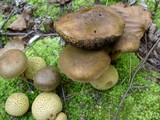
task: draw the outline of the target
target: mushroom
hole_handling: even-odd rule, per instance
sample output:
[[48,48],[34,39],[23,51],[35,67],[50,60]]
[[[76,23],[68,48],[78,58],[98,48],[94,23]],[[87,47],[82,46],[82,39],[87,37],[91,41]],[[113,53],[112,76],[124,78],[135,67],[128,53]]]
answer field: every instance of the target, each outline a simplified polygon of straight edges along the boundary
[[23,73],[27,66],[27,58],[25,54],[25,53],[18,49],[11,49],[7,51],[0,57],[0,76],[1,76],[6,79],[11,79],[18,76]]
[[44,92],[42,93],[41,93],[37,96],[33,102],[31,109],[32,109],[32,113],[35,119],[38,120],[53,120],[55,119],[57,114],[62,110],[62,103],[60,98],[56,93],[50,92]]
[[44,59],[40,57],[34,56],[35,57],[30,57],[28,58],[28,62],[27,67],[24,73],[27,78],[33,80],[33,78],[37,71],[41,69],[42,68],[46,67],[46,63]]
[[118,13],[123,17],[125,22],[124,33],[119,40],[116,41],[113,47],[115,51],[126,52],[128,52],[137,51],[140,46],[140,40],[141,38],[151,25],[152,24],[151,13],[147,12],[149,11],[144,10],[142,6],[127,6],[123,4],[116,4],[118,5],[113,5],[108,8],[110,8]]
[[99,49],[113,42],[122,35],[124,27],[124,21],[122,17],[111,9],[105,6],[101,5],[95,5],[90,8],[85,9],[77,12],[76,13],[72,13],[62,16],[59,20],[55,22],[54,26],[56,31],[64,40],[72,45],[73,45],[80,48],[91,49]]
[[4,47],[5,48],[1,48],[0,51],[0,57],[2,55],[7,51],[11,49],[18,49],[22,51],[24,51],[24,45],[22,41],[19,37],[14,37],[10,39]]
[[76,47],[70,46],[66,46],[68,47],[64,48],[62,52],[58,61],[58,65],[62,72],[68,77],[75,81],[82,82],[89,82],[99,78],[99,77],[105,73],[109,66],[110,62],[111,61],[109,56],[106,52],[102,50],[92,51],[80,49]]
[[106,90],[112,87],[117,83],[118,79],[118,73],[115,67],[111,65],[110,65],[108,69],[105,73],[105,74],[101,76],[101,77],[96,80],[90,82],[91,85],[95,88],[99,90]]
[[37,72],[34,77],[34,86],[39,89],[43,91],[49,91],[53,90],[60,84],[61,78],[60,74],[59,73],[55,68],[51,67],[47,67],[43,68],[38,71]]
[[67,115],[63,112],[59,112],[61,113],[58,113],[55,119],[56,120],[67,120]]
[[5,103],[5,110],[9,115],[16,116],[21,116],[25,114],[28,110],[29,106],[29,100],[27,96],[23,93],[14,93],[8,97]]

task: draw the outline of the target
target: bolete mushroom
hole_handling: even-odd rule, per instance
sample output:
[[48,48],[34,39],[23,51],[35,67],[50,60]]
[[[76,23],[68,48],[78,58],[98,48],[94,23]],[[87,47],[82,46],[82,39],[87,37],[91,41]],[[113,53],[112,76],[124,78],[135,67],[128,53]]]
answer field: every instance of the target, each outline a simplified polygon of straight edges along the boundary
[[74,13],[67,14],[63,16],[57,21],[55,22],[54,26],[56,31],[64,40],[72,45],[73,45],[80,48],[91,49],[99,49],[103,47],[108,44],[112,43],[113,42],[122,35],[124,27],[124,21],[122,17],[119,14],[105,6],[101,5],[95,5],[91,7]]
[[1,48],[0,51],[0,56],[4,54],[2,53],[4,53],[9,50],[12,49],[18,49],[22,51],[24,51],[24,44],[20,38],[18,37],[14,37],[10,39],[4,47],[5,48]]
[[95,88],[99,90],[106,90],[112,87],[117,83],[118,79],[118,73],[115,67],[111,65],[110,65],[108,69],[105,73],[105,74],[101,76],[101,77],[96,80],[90,82],[91,85]]
[[18,49],[11,49],[7,51],[0,57],[0,76],[1,76],[6,79],[11,79],[18,76],[23,73],[27,66],[27,58],[24,52]]
[[63,112],[59,112],[61,113],[58,113],[55,119],[56,120],[67,120],[67,115]]
[[57,114],[62,110],[62,103],[60,98],[56,93],[50,92],[45,92],[41,93],[37,96],[33,102],[32,106],[31,110],[32,108],[32,113],[35,119],[38,120],[53,120],[55,119]]
[[109,55],[104,51],[102,50],[92,51],[76,48],[78,47],[68,46],[65,48],[64,48],[62,52],[58,61],[58,65],[61,70],[66,76],[75,81],[82,82],[89,82],[99,78],[99,77],[105,73],[109,66],[111,60],[110,59]]
[[118,13],[123,17],[125,22],[124,33],[119,40],[116,41],[113,47],[115,51],[126,52],[128,52],[137,51],[140,46],[140,40],[141,38],[151,25],[152,24],[151,13],[145,10],[144,10],[142,6],[127,6],[123,4],[116,4],[118,5],[113,5],[108,8],[110,8]]
[[30,57],[28,58],[28,62],[27,67],[24,73],[27,78],[33,80],[33,78],[37,71],[45,67],[46,67],[46,63],[44,59],[40,57],[34,56],[35,57]]
[[39,89],[43,91],[49,91],[53,90],[60,84],[61,78],[60,74],[59,73],[55,68],[51,67],[47,67],[43,68],[38,71],[37,72],[34,77],[34,86]]
[[28,110],[29,106],[29,100],[27,96],[23,93],[13,93],[12,95],[8,97],[5,103],[5,110],[9,115],[16,116],[21,116],[25,114]]

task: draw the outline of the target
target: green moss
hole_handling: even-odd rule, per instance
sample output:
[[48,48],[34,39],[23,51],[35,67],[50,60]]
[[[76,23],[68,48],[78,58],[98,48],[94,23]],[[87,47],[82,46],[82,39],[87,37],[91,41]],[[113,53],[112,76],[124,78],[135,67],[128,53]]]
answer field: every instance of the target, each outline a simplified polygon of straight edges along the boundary
[[35,17],[41,17],[42,18],[48,16],[52,17],[54,20],[58,18],[60,14],[60,10],[59,7],[55,7],[54,5],[49,3],[50,2],[46,2],[46,0],[40,0],[36,1],[38,0],[34,0],[30,1],[32,0],[27,0],[27,4],[28,3],[33,6],[36,6],[37,7],[35,11],[33,11]]
[[84,7],[88,7],[92,6],[93,3],[94,5],[95,0],[73,0],[72,3],[72,7],[73,11],[75,11],[79,8],[83,6]]
[[0,14],[0,27],[2,26],[4,19],[3,21],[2,14]]
[[27,48],[26,54],[28,57],[31,56],[37,56],[42,57],[46,62],[48,67],[49,66],[53,66],[57,67],[57,61],[59,57],[59,53],[61,52],[62,48],[62,47],[58,45],[58,43],[60,39],[59,37],[53,39],[51,38],[46,38],[38,40],[35,44],[27,47],[26,50]]
[[[153,22],[157,24],[155,25],[159,26],[157,27],[160,28],[160,13],[159,8],[160,10],[160,5],[159,5],[155,14],[153,18]],[[148,6],[148,9],[153,13],[154,13],[155,5],[156,0],[147,0],[147,2],[146,2]]]

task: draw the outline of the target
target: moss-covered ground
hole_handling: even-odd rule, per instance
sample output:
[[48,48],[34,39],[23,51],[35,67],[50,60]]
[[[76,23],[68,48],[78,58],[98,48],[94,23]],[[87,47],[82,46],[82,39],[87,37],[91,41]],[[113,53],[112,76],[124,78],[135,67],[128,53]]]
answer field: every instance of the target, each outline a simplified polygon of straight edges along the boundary
[[[113,119],[116,110],[120,102],[123,95],[129,86],[131,76],[135,71],[140,62],[140,61],[134,53],[126,53],[121,55],[120,59],[112,63],[118,71],[119,75],[119,80],[117,84],[112,88],[108,90],[104,91],[100,91],[95,89],[88,83],[82,83],[74,82],[69,79],[63,74],[61,73],[63,79],[61,85],[57,88],[57,92],[61,97],[63,101],[63,110],[67,115],[69,120],[109,120]],[[160,85],[149,80],[151,78],[155,78],[160,77],[160,73],[153,71],[148,71],[144,69],[138,72],[135,78],[133,85],[135,86],[132,90],[127,96],[121,108],[118,116],[118,120],[160,120]],[[5,80],[2,78],[0,78],[0,120],[9,120],[13,119],[24,120],[34,120],[30,108],[24,116],[18,118],[10,116],[5,112],[4,107],[5,102],[8,96],[15,92],[24,92],[29,97],[30,101],[30,107],[35,97],[42,91],[36,89],[30,84],[21,78],[17,78],[13,80]],[[53,66],[57,68],[61,72],[57,66],[57,61],[60,53],[63,48],[58,45],[59,37],[53,39],[53,38],[48,37],[43,39],[39,39],[35,44],[31,45],[26,48],[26,56],[40,56],[46,60],[48,66]],[[82,5],[88,7],[93,4],[94,0],[73,0],[73,12],[77,9]],[[45,11],[47,7],[45,0],[38,0],[38,1],[42,3],[40,8],[35,11],[35,16],[45,16]],[[49,6],[48,13],[48,16],[52,16],[56,20],[59,16],[59,8]],[[160,12],[157,12],[154,18],[154,20],[159,27],[160,25]],[[113,4],[119,1],[117,0],[102,0],[104,4]],[[32,0],[27,2],[33,5],[38,5],[37,0]],[[154,0],[148,0],[149,9],[153,9],[152,4]],[[2,26],[3,20],[0,14],[0,24]]]

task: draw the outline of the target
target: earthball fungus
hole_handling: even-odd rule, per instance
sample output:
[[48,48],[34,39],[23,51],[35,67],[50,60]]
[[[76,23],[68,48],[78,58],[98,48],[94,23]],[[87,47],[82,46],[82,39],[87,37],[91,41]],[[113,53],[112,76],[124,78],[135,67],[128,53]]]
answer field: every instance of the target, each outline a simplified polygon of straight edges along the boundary
[[106,90],[112,87],[117,83],[118,79],[119,78],[118,73],[115,67],[111,65],[110,65],[108,69],[105,73],[104,75],[103,75],[99,78],[98,79],[91,82],[90,82],[93,87],[99,90]]
[[27,66],[27,58],[24,52],[18,49],[10,49],[0,56],[0,76],[1,76],[6,79],[11,79],[18,76],[23,73]]
[[60,112],[60,114],[59,112],[55,119],[56,120],[67,120],[67,116],[64,112]]
[[33,57],[29,57],[28,60],[27,67],[24,73],[27,78],[33,80],[33,78],[37,71],[41,69],[42,68],[46,67],[46,63],[44,59],[40,57],[35,56]]
[[51,67],[47,67],[43,68],[38,71],[37,72],[34,77],[34,86],[39,89],[43,91],[49,91],[53,90],[60,84],[61,78],[60,74],[59,73],[55,68]]
[[63,50],[58,61],[58,65],[61,70],[66,76],[75,81],[82,82],[89,82],[99,78],[99,77],[105,73],[109,66],[110,62],[111,61],[109,56],[106,52],[102,50],[92,51],[80,49],[76,47],[70,46],[68,46],[63,49]]
[[25,114],[28,110],[29,106],[29,100],[27,96],[23,93],[13,93],[12,95],[8,97],[5,103],[5,110],[9,115],[16,116],[21,116]]
[[59,20],[55,22],[54,26],[56,31],[64,40],[72,45],[73,45],[80,48],[91,49],[99,49],[103,47],[108,44],[112,43],[113,42],[123,34],[124,26],[125,24],[123,18],[116,12],[108,7],[101,5],[95,5],[89,8],[85,9],[84,9],[75,13],[65,14],[67,15],[62,16]]
[[45,92],[41,93],[37,96],[33,102],[32,106],[31,110],[32,108],[32,113],[35,119],[38,120],[53,120],[55,119],[57,114],[60,112],[61,112],[62,108],[62,103],[60,98],[56,93],[50,92]]

